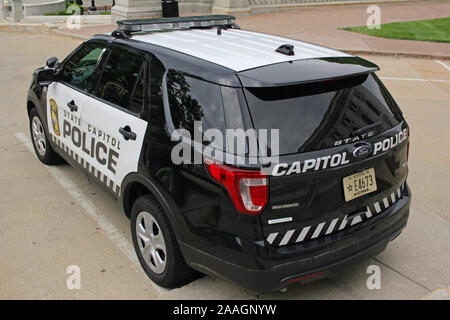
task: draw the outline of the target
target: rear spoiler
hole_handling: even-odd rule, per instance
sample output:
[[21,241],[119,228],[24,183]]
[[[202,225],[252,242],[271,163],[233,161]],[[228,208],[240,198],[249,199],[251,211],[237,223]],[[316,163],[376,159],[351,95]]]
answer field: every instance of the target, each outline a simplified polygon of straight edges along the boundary
[[378,71],[379,67],[371,62],[359,57],[349,56],[351,57],[336,57],[308,59],[297,60],[273,64],[244,71],[237,73],[244,87],[274,87],[324,81],[366,74],[373,72]]

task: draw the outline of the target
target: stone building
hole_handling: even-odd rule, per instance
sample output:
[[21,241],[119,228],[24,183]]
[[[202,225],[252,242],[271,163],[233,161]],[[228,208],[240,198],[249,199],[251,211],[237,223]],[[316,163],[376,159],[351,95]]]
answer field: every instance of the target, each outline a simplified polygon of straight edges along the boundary
[[[181,14],[185,13],[214,14],[231,14],[238,17],[252,14],[272,12],[294,9],[304,6],[332,4],[342,5],[347,4],[386,2],[386,0],[175,0],[179,2],[179,6]],[[159,17],[161,16],[161,0],[116,0],[116,6],[111,10],[116,19],[120,19]],[[400,2],[406,0],[391,0],[388,2]]]

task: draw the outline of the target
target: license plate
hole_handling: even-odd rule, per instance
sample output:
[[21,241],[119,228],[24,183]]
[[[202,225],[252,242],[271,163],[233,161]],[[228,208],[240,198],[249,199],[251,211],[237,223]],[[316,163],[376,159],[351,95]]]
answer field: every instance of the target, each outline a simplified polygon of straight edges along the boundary
[[343,178],[343,183],[345,199],[347,202],[352,200],[363,195],[370,193],[377,190],[377,188],[375,176],[375,172],[374,168],[370,168],[365,170],[349,176]]

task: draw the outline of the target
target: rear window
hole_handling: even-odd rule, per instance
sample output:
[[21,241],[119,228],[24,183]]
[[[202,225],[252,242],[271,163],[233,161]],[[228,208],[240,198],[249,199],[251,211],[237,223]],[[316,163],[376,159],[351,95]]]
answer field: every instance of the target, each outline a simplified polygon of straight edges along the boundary
[[335,146],[336,142],[355,136],[365,131],[360,129],[373,126],[374,135],[387,130],[398,124],[403,118],[392,98],[375,75],[371,74],[336,80],[289,86],[256,88],[244,88],[255,129],[279,129],[280,144],[279,149],[280,155],[307,152]]

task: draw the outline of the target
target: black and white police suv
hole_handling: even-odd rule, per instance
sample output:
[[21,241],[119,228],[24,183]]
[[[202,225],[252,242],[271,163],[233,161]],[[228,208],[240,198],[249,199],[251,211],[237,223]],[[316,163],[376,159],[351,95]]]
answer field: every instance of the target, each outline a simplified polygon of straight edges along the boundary
[[[406,182],[408,171],[409,128],[398,106],[375,73],[379,68],[367,60],[327,48],[291,39],[240,30],[232,16],[215,15],[211,16],[119,21],[119,28],[110,35],[97,35],[86,41],[60,63],[56,58],[49,58],[46,66],[35,71],[27,102],[31,133],[37,157],[48,165],[64,160],[79,168],[117,197],[126,215],[130,217],[132,238],[140,263],[149,277],[162,287],[182,286],[199,272],[223,278],[256,291],[278,290],[294,283],[303,283],[330,276],[380,253],[405,227],[408,219],[411,194]],[[222,133],[227,143],[219,142]],[[236,142],[238,149],[227,148]],[[270,138],[260,133],[271,132]]]

